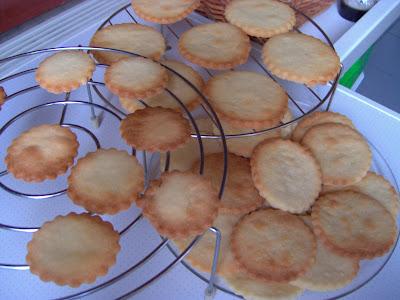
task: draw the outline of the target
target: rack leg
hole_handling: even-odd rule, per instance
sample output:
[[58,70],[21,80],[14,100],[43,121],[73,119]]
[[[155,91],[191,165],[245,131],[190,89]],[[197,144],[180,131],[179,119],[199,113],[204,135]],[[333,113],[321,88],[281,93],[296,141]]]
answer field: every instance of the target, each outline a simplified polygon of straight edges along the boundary
[[[91,118],[90,118],[94,127],[97,128],[99,128],[101,124],[102,119],[102,115],[101,114],[97,115],[96,114],[93,106],[90,107],[91,113]],[[86,85],[87,91],[88,96],[90,104],[91,103],[93,103],[93,99],[91,91],[90,85]]]
[[211,272],[210,276],[209,283],[205,291],[204,299],[206,300],[210,300],[214,298],[216,293],[215,283],[216,279],[216,273],[218,264],[220,247],[221,241],[221,235],[220,231],[216,228],[214,227],[210,227],[209,230],[215,234],[216,241],[214,250],[214,254]]
[[[60,119],[59,123],[61,126],[64,122],[65,116],[67,110],[68,104],[64,104]],[[68,101],[70,97],[70,92],[67,92],[65,95],[64,101]]]
[[329,111],[333,100],[333,98],[335,94],[335,92],[337,88],[340,77],[342,73],[343,68],[343,64],[341,64],[339,72],[336,79],[334,83],[334,87],[331,95],[330,96],[326,110],[327,111]]

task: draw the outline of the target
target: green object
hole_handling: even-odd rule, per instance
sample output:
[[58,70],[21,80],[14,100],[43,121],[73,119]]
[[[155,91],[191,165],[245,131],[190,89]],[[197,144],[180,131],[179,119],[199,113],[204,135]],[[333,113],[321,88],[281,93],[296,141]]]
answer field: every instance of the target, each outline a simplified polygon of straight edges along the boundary
[[354,84],[362,72],[369,59],[371,53],[373,48],[373,46],[371,46],[356,62],[352,65],[344,75],[340,78],[339,83],[344,86],[351,89]]

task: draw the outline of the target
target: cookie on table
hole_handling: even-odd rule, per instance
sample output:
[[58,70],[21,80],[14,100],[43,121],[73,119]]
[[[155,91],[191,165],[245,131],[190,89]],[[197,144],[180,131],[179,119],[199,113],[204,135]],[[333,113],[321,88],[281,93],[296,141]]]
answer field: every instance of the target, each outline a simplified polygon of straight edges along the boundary
[[187,60],[193,63],[206,68],[221,70],[234,68],[236,66],[246,63],[251,49],[249,37],[241,30],[235,26],[227,23],[211,23],[196,26],[188,30],[181,35],[178,46],[180,54]]
[[219,205],[219,201],[217,193],[213,188],[209,180],[200,175],[189,172],[174,171],[162,173],[160,180],[153,181],[145,193],[142,203],[143,210],[143,214],[151,223],[160,234],[168,238],[183,238],[195,235],[201,234],[212,225],[217,215]]
[[[166,88],[182,102],[190,112],[198,106],[201,101],[200,96],[195,89],[194,89],[183,79],[176,74],[169,70],[168,71],[168,82]],[[177,61],[171,60],[166,60],[161,63],[172,69],[182,76],[192,84],[200,91],[203,90],[204,82],[201,76],[189,66]],[[179,111],[184,111],[179,102],[166,90],[160,94],[149,98],[142,99],[142,101],[151,107],[160,106],[160,107],[169,108]],[[120,98],[121,105],[129,112],[132,113],[139,109],[142,109],[146,107],[143,103],[136,99]]]
[[304,136],[301,143],[310,150],[320,165],[322,173],[322,180],[324,185],[333,185],[342,186],[354,184],[362,179],[367,173],[371,165],[372,156],[368,144],[365,140],[362,135],[352,128],[346,125],[335,123],[326,123],[311,127]]
[[26,259],[32,273],[38,275],[42,281],[52,281],[59,285],[68,285],[72,287],[77,287],[84,283],[91,283],[95,281],[97,277],[105,275],[111,266],[115,264],[117,255],[120,249],[119,240],[120,236],[114,229],[111,223],[104,221],[98,216],[92,216],[88,214],[81,214],[71,213],[65,216],[58,216],[53,220],[44,224],[38,231],[34,233],[32,239],[28,244],[28,253]]
[[40,182],[49,179],[54,179],[58,176],[66,172],[68,168],[72,165],[77,154],[79,145],[76,135],[68,128],[57,125],[53,125],[45,124],[29,129],[13,140],[12,144],[8,147],[5,162],[7,166],[7,170],[16,178],[29,182]]
[[[90,42],[91,47],[111,48],[130,52],[144,56],[151,59],[158,60],[162,57],[166,49],[166,43],[164,38],[161,33],[152,27],[139,24],[127,23],[122,24],[117,24],[108,26],[101,29],[94,34]],[[90,51],[99,63],[111,65],[122,58],[133,57],[129,55],[110,51]]]
[[115,214],[130,207],[132,203],[138,199],[138,194],[142,192],[144,188],[144,172],[143,168],[135,157],[128,154],[127,152],[114,149],[99,149],[78,160],[77,164],[72,168],[71,173],[68,179],[68,195],[74,203],[83,207],[90,212],[102,214]]
[[318,84],[325,84],[329,81],[335,79],[340,69],[340,60],[334,50],[320,40],[304,34],[294,32],[290,32],[277,35],[270,38],[263,47],[262,54],[264,63],[271,72],[280,78],[312,86]]
[[374,199],[366,195],[352,191],[339,191],[325,194],[318,199],[312,210],[312,222],[315,233],[325,246],[339,255],[360,259],[370,259],[383,255],[390,250],[396,239],[397,230],[395,220],[391,214],[384,206]]
[[271,139],[260,143],[254,150],[251,159],[251,168],[253,180],[256,187],[260,193],[268,202],[272,207],[293,213],[303,213],[310,209],[319,195],[321,188],[321,170],[316,160],[307,149],[296,143],[289,140],[277,139]]
[[138,150],[143,150],[153,152],[157,151],[164,152],[176,149],[188,142],[191,136],[191,130],[189,122],[181,113],[168,108],[154,107],[148,107],[131,114],[121,121],[120,130],[121,135],[127,144]]
[[158,63],[146,58],[136,57],[131,58],[124,58],[117,61],[107,68],[104,76],[105,84],[110,91],[120,97],[133,98],[139,99],[154,96],[162,93],[168,82],[168,77],[167,70]]
[[255,211],[243,217],[236,225],[231,235],[231,245],[233,254],[238,264],[239,270],[256,279],[273,282],[290,282],[306,272],[315,261],[316,247],[316,240],[314,235],[307,225],[305,225],[301,218],[283,211],[268,208]]
[[289,6],[279,1],[273,0],[233,0],[225,7],[225,17],[228,21],[230,23],[240,28],[249,35],[255,37],[268,38],[272,36],[292,30],[296,22],[296,18],[294,10]]
[[232,126],[239,128],[244,127],[244,128],[263,129],[278,124],[282,119],[288,108],[288,97],[284,89],[278,84],[268,77],[258,73],[246,71],[228,71],[230,72],[221,73],[211,78],[206,84],[204,91],[214,109],[217,113],[221,120]]
[[65,92],[70,92],[78,88],[82,85],[87,83],[87,82],[92,76],[95,69],[95,63],[87,53],[80,51],[60,51],[41,62],[36,72],[35,76],[36,80],[41,87],[49,92],[57,94]]
[[169,24],[177,22],[183,19],[195,10],[200,4],[201,0],[132,0],[132,6],[136,14],[144,20],[161,24]]

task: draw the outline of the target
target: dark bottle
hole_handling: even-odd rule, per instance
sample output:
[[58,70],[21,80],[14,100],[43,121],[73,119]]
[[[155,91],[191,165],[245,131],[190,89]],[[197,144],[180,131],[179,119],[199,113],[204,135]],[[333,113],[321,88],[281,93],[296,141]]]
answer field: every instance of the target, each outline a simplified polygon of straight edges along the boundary
[[371,7],[377,3],[377,0],[338,0],[338,10],[340,15],[344,18],[350,21],[355,22],[359,20]]

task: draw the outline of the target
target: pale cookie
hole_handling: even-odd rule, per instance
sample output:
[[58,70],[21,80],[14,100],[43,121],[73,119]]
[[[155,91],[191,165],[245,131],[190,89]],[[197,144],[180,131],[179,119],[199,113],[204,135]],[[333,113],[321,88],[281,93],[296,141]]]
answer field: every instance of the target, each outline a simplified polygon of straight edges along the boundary
[[362,136],[357,131],[346,125],[331,123],[326,123],[311,127],[306,133],[302,140],[302,144],[309,148],[321,167],[323,183],[325,185],[348,185],[353,184],[361,180],[366,174],[370,167],[372,156],[368,144]]
[[[316,261],[307,272],[299,277],[294,281],[290,283],[305,289],[316,291],[325,291],[338,289],[343,287],[350,283],[357,274],[359,269],[359,263],[358,259],[341,256],[336,254],[322,243],[317,236],[317,248]],[[311,216],[302,216],[303,221],[312,229]]]
[[196,26],[183,33],[179,40],[179,52],[184,58],[193,63],[206,68],[222,70],[231,68],[246,63],[250,52],[251,46],[249,37],[237,27],[227,23],[210,23]]
[[38,231],[34,233],[32,239],[28,244],[28,252],[26,259],[32,273],[38,275],[42,281],[52,281],[59,285],[68,285],[72,287],[77,287],[84,283],[91,283],[95,281],[97,277],[107,274],[109,268],[115,264],[117,255],[120,249],[119,240],[120,236],[113,228],[112,224],[103,220],[98,216],[91,216],[88,214],[81,214],[71,213],[65,216],[58,216],[53,220],[44,224]]
[[[227,177],[224,188],[224,192],[220,202],[220,213],[226,213],[243,214],[254,210],[262,206],[265,200],[258,194],[251,177],[250,163],[248,159],[228,153]],[[210,154],[204,157],[204,176],[210,180],[214,188],[218,191],[220,187],[223,173],[224,163],[224,157],[223,153],[217,153],[213,154]],[[200,159],[192,167],[192,172],[198,172],[200,164]]]
[[320,197],[312,209],[312,221],[315,233],[320,238],[324,244],[337,254],[358,259],[370,259],[385,254],[391,247],[395,241],[397,232],[395,220],[389,212],[379,202],[368,196],[363,194],[351,191],[339,191],[326,194]]
[[243,296],[247,300],[286,300],[295,299],[303,293],[303,289],[287,283],[269,282],[259,279],[252,278],[244,273],[242,273],[235,275],[231,274],[224,277],[229,286],[235,293]]
[[127,152],[114,149],[99,149],[78,160],[77,164],[72,168],[71,173],[68,179],[68,195],[74,203],[83,207],[91,212],[103,214],[115,214],[130,207],[132,203],[138,198],[138,194],[144,190],[144,172],[143,168],[135,157],[128,154]]
[[70,92],[78,88],[82,85],[87,83],[87,82],[92,76],[95,69],[95,64],[88,54],[81,51],[61,51],[43,60],[36,71],[35,78],[39,85],[44,89],[52,93],[58,94],[65,92]]
[[251,160],[251,167],[254,183],[260,193],[268,202],[273,207],[293,213],[303,213],[310,209],[317,198],[321,189],[321,172],[318,163],[307,149],[296,143],[289,140],[277,139],[272,139],[260,143],[254,150]]
[[282,33],[290,31],[294,26],[296,22],[296,18],[294,10],[287,5],[279,1],[271,0],[233,0],[225,7],[225,17],[228,21],[230,23],[237,26],[249,35],[257,37],[266,38]]
[[5,102],[5,100],[7,96],[3,87],[0,86],[0,110],[2,106]]
[[183,19],[195,10],[200,4],[200,0],[132,0],[132,6],[136,14],[144,20],[161,24],[169,24],[177,22]]
[[[162,34],[152,27],[139,24],[125,23],[121,24],[112,25],[101,29],[94,34],[90,42],[90,46],[93,47],[109,48],[127,51],[153,59],[158,61],[163,55],[166,48],[166,43]],[[90,51],[99,63],[111,65],[122,58],[133,57],[129,55],[110,51]]]
[[[227,275],[235,273],[238,270],[230,248],[230,238],[233,228],[242,216],[241,214],[225,214],[220,211],[212,226],[220,230],[221,236],[221,242],[217,270],[218,274]],[[214,233],[207,231],[185,259],[193,266],[199,270],[205,272],[210,272],[211,270],[213,260],[216,237]],[[192,236],[184,239],[173,240],[178,247],[182,252],[186,248],[195,237],[196,236]]]
[[138,150],[143,150],[152,152],[159,151],[164,152],[176,149],[189,141],[191,132],[189,121],[183,117],[181,113],[170,109],[158,107],[149,107],[139,110],[123,119],[120,126],[120,134],[127,144]]
[[219,201],[217,193],[213,188],[210,182],[202,176],[188,172],[173,171],[162,174],[160,180],[152,184],[145,194],[143,201],[143,214],[152,224],[159,233],[168,238],[183,238],[200,234],[210,227],[217,216]]
[[279,124],[288,108],[288,96],[281,86],[268,77],[254,72],[242,71],[230,71],[213,76],[206,84],[204,91],[214,109],[222,120],[232,126],[239,128],[243,127],[245,128],[262,129]]
[[304,224],[300,217],[278,210],[268,209],[262,209],[251,213],[240,220],[236,225],[231,236],[231,245],[233,254],[238,264],[240,269],[257,279],[276,282],[288,282],[293,280],[307,271],[314,262],[316,251],[316,240],[314,235],[310,229]]
[[333,112],[329,112],[323,111],[325,112],[315,112],[306,117],[301,119],[301,120],[296,127],[293,132],[292,139],[297,142],[300,142],[307,131],[312,127],[316,125],[328,123],[336,123],[346,125],[350,127],[355,128],[351,120],[345,116],[338,113]]
[[[168,71],[169,80],[166,87],[170,92],[165,90],[161,94],[141,100],[149,106],[152,107],[158,106],[166,108],[170,108],[179,111],[184,111],[180,104],[173,95],[175,95],[186,107],[190,111],[194,110],[199,104],[201,102],[199,93],[188,83],[178,75],[169,70]],[[204,82],[201,76],[194,70],[190,67],[180,62],[171,60],[161,62],[166,66],[172,69],[182,76],[192,84],[200,91],[203,90]],[[132,113],[139,109],[143,109],[145,105],[136,99],[120,98],[121,105],[129,112]]]
[[340,59],[332,48],[325,44],[320,40],[310,36],[299,33],[291,32],[274,36],[267,41],[263,48],[263,60],[269,70],[278,77],[288,80],[309,85],[324,84],[335,78],[339,71],[340,67]]
[[76,135],[68,128],[57,125],[50,125],[46,124],[35,127],[23,133],[13,141],[7,150],[7,154],[5,161],[8,171],[13,174],[15,178],[30,182],[40,182],[49,179],[54,179],[58,176],[66,172],[68,168],[72,165],[77,154],[79,145]]
[[110,91],[120,97],[135,98],[144,98],[154,96],[163,92],[163,89],[167,86],[168,80],[168,75],[166,69],[159,64],[149,59],[138,57],[133,58],[127,58],[121,59],[107,68],[104,76],[105,84]]

